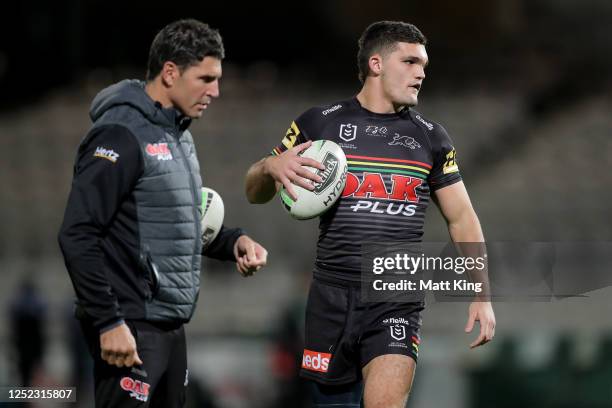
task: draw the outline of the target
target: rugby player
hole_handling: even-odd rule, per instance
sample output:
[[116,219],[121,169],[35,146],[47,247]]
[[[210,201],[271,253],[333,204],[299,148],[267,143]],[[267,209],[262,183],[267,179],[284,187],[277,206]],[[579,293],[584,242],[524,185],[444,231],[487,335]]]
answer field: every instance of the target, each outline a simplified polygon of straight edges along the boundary
[[[416,366],[423,303],[365,302],[360,295],[361,243],[369,241],[421,241],[426,211],[430,197],[436,202],[447,222],[450,235],[454,242],[485,242],[480,225],[459,172],[452,141],[443,127],[415,111],[428,62],[426,39],[416,26],[403,22],[379,21],[366,28],[359,41],[358,61],[359,77],[364,86],[354,98],[307,110],[293,122],[282,141],[269,156],[252,165],[246,176],[246,193],[250,203],[266,203],[283,185],[296,198],[292,184],[313,190],[312,183],[322,181],[305,166],[322,169],[320,163],[297,155],[315,140],[328,139],[340,144],[348,158],[347,184],[338,204],[321,217],[313,282],[310,290],[306,314],[305,343],[301,375],[312,381],[315,407],[358,407],[362,397],[365,407],[401,408],[406,405]],[[476,298],[470,305],[465,331],[470,332],[478,320],[481,332],[469,347],[477,347],[489,342],[494,337],[495,317],[490,301]]]

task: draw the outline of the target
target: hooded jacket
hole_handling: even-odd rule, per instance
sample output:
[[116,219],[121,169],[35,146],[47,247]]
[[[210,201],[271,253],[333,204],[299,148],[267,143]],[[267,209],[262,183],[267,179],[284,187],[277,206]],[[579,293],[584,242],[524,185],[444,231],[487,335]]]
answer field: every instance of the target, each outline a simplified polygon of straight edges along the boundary
[[[189,321],[194,312],[199,290],[202,248],[200,217],[202,181],[194,143],[188,128],[191,121],[173,108],[165,109],[146,94],[143,81],[124,80],[101,91],[93,100],[90,111],[93,126],[80,144],[74,168],[74,176],[63,223],[59,235],[59,242],[77,297],[77,316],[88,320],[101,331],[114,327],[126,319],[165,323],[181,323]],[[206,249],[204,254],[218,259],[234,260],[233,247],[242,230],[223,227],[215,240]]]

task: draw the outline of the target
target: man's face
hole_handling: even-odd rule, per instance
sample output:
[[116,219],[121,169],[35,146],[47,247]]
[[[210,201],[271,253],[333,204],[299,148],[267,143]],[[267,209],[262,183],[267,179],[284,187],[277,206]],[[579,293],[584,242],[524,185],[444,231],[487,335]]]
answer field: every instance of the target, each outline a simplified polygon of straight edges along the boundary
[[396,106],[415,106],[418,102],[418,94],[422,83],[425,77],[425,68],[428,63],[428,57],[424,45],[412,43],[399,42],[393,51],[382,57],[382,64],[380,73],[384,95]]
[[173,106],[179,110],[185,115],[191,118],[196,119],[201,117],[204,111],[212,101],[212,99],[219,96],[219,83],[222,73],[221,61],[218,58],[207,56],[196,65],[189,66],[175,79],[170,89],[169,96]]

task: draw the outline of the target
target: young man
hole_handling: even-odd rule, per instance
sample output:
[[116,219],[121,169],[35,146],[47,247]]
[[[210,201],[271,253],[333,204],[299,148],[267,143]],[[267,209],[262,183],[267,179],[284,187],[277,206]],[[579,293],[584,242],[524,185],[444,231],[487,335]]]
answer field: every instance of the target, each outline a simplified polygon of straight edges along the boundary
[[184,325],[193,316],[199,291],[201,255],[235,261],[240,272],[246,277],[266,264],[267,251],[239,229],[222,228],[215,240],[203,250],[200,216],[202,183],[194,143],[188,128],[192,120],[200,117],[213,99],[218,97],[224,51],[221,37],[217,31],[196,20],[181,20],[168,25],[157,34],[150,49],[146,82],[125,80],[102,90],[93,101],[90,113],[93,125],[79,147],[73,181],[59,240],[77,297],[77,312],[95,362],[94,368],[96,407],[183,407],[188,382]]
[[[362,88],[355,98],[310,109],[293,122],[281,144],[269,156],[251,166],[246,178],[247,197],[251,203],[268,202],[283,184],[294,197],[292,183],[310,189],[320,178],[303,166],[323,168],[318,162],[297,155],[318,139],[330,139],[340,144],[348,157],[347,185],[338,204],[321,217],[314,276],[307,307],[305,348],[301,376],[314,381],[313,393],[316,407],[359,407],[362,391],[365,407],[404,408],[413,379],[417,356],[422,303],[367,303],[360,297],[361,242],[421,241],[425,213],[431,194],[446,219],[451,237],[456,242],[484,242],[479,223],[459,174],[452,142],[443,127],[425,118],[411,108],[416,105],[428,62],[425,37],[415,26],[401,22],[381,21],[368,26],[359,41],[358,66]],[[470,305],[466,332],[471,331],[475,321],[480,321],[480,335],[470,346],[479,346],[491,340],[494,334],[495,319],[491,304],[485,301],[475,301]],[[399,347],[390,338],[390,320],[401,325],[402,340],[409,344]]]

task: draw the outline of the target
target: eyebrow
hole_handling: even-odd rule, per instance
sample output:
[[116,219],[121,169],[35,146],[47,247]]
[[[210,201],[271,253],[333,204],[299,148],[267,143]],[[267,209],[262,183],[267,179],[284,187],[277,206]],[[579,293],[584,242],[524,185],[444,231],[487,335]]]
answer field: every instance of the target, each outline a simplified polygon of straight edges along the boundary
[[424,67],[427,67],[429,64],[429,60],[424,60],[424,59],[417,56],[411,55],[409,55],[405,57],[404,56],[403,60],[413,60],[418,62],[424,65]]

